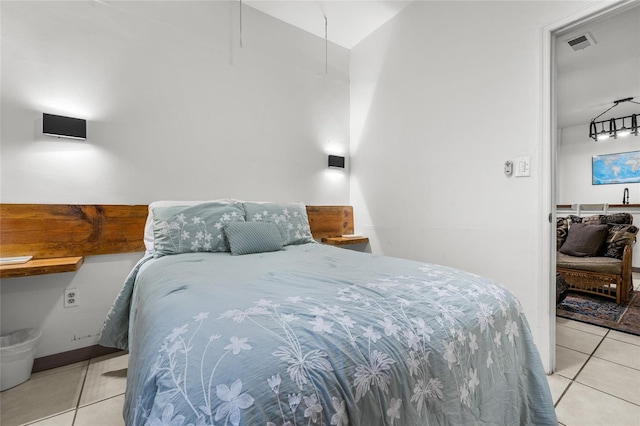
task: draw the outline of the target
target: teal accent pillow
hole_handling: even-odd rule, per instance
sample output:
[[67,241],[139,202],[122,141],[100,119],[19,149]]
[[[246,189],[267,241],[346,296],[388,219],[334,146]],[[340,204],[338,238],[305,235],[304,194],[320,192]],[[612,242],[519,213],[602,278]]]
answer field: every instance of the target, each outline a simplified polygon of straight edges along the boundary
[[283,248],[283,239],[279,227],[273,223],[263,222],[235,222],[226,224],[224,229],[229,242],[231,253],[233,255],[241,255],[266,252],[278,251]]
[[223,232],[224,225],[231,222],[244,222],[244,211],[240,204],[233,205],[218,203],[204,203],[192,206],[157,207],[153,209],[153,223],[154,245],[155,250],[158,255],[163,255],[194,252],[222,252],[229,251],[228,245]]
[[284,203],[262,202],[243,202],[247,222],[268,222],[276,224],[282,233],[284,240],[284,245],[311,243],[315,242],[311,233],[306,210],[306,206],[302,203]]

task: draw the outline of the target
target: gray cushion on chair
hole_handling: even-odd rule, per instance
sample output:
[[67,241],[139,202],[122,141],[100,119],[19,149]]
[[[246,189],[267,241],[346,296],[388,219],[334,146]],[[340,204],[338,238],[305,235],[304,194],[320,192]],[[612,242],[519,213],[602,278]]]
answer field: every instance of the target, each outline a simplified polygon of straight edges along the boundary
[[608,225],[587,225],[580,223],[570,225],[566,240],[560,249],[560,253],[578,257],[587,257],[598,256],[602,250],[608,235]]

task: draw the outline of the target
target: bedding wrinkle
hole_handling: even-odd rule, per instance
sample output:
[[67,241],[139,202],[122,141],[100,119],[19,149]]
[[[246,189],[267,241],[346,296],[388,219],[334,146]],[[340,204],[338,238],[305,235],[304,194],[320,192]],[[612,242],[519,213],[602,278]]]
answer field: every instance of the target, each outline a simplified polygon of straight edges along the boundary
[[236,256],[225,253],[198,253],[178,254],[150,260],[128,278],[104,326],[105,343],[130,337],[130,366],[125,399],[125,423],[130,426],[166,424],[222,426],[284,425],[399,426],[434,424],[475,424],[482,425],[557,424],[548,384],[522,308],[514,295],[497,283],[456,269],[395,258],[375,256],[317,244],[286,246],[282,251]]

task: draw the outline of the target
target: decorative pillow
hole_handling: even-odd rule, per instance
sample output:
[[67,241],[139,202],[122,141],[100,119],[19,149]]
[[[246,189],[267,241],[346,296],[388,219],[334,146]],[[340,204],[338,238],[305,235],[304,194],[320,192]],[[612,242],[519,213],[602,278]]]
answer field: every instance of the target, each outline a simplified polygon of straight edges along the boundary
[[635,240],[638,232],[638,228],[632,225],[616,224],[610,224],[609,226],[607,242],[608,244],[604,256],[618,259],[622,259],[625,246],[628,244],[632,244]]
[[242,208],[241,202],[229,199],[218,199],[220,200],[198,201],[172,201],[164,200],[152,202],[148,207],[148,214],[144,231],[144,242],[147,253],[154,253],[154,235],[153,228],[154,224],[153,219],[153,209],[159,207],[167,207],[182,206],[186,207],[206,203],[218,203],[224,205],[232,204]]
[[283,238],[280,229],[275,223],[263,222],[231,222],[224,225],[224,230],[227,237],[232,255],[241,255],[266,252],[278,251],[283,248]]
[[557,229],[556,233],[557,241],[557,246],[556,250],[559,250],[565,241],[567,236],[569,222],[567,218],[561,217],[557,217]]
[[572,224],[569,228],[568,234],[566,240],[560,249],[560,252],[569,255],[579,257],[588,257],[599,256],[608,234],[608,225],[596,225]]
[[589,216],[581,218],[581,223],[588,225],[599,225],[604,224],[602,221],[601,215],[591,215],[593,216]]
[[213,202],[187,206],[159,207],[152,208],[153,218],[154,245],[156,254],[161,255],[203,251],[214,252],[229,251],[223,232],[224,223],[244,221],[244,212],[242,206]]
[[576,215],[570,215],[567,217],[569,224],[578,223],[582,223],[583,218],[580,217]]
[[633,216],[628,213],[612,213],[614,214],[602,215],[594,215],[582,218],[581,218],[580,222],[586,224],[592,225],[597,224],[629,224],[629,225],[633,223]]
[[311,243],[315,242],[311,233],[305,205],[301,203],[243,202],[247,222],[268,222],[275,223],[281,230],[284,240],[284,245]]

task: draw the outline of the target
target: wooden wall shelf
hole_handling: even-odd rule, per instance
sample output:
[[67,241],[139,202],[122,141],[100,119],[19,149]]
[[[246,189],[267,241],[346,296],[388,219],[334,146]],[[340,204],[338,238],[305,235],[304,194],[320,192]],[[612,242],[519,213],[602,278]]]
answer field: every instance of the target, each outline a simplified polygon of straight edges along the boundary
[[368,243],[369,239],[366,237],[328,237],[321,239],[322,243],[329,245],[333,245],[337,246],[346,245]]
[[75,257],[47,258],[48,259],[33,259],[25,263],[17,264],[0,265],[0,278],[23,277],[37,275],[77,271],[84,261],[84,256],[77,256]]

